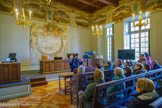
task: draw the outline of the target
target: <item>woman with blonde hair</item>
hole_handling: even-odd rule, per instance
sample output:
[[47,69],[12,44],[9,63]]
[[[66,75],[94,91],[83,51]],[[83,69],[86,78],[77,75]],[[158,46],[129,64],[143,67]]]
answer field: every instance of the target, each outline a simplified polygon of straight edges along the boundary
[[155,90],[155,86],[152,80],[151,80],[147,78],[139,78],[137,81],[136,86],[136,90],[137,94],[133,95],[136,97],[134,98],[128,103],[128,107],[126,108],[149,108],[149,107],[148,105],[157,99],[159,96],[156,92]]
[[[79,91],[78,95],[80,103],[83,102],[84,104],[84,108],[92,108],[92,107],[93,101],[92,103],[91,97],[92,99],[94,94],[95,88],[95,87],[97,84],[104,83],[105,82],[104,78],[104,74],[102,70],[98,69],[96,69],[94,75],[94,82],[90,83],[87,87],[83,93],[83,91]],[[103,100],[99,102],[102,104],[105,104],[106,102],[106,101],[104,98]]]

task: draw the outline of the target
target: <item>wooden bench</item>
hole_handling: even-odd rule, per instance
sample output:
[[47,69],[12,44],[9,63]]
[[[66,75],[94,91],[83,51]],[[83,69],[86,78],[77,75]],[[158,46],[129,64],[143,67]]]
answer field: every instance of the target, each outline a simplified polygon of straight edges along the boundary
[[[87,77],[92,77],[94,73],[95,72],[89,72],[87,73],[78,75],[77,90],[77,95],[80,90],[84,91],[87,87],[89,83],[93,82],[93,80],[87,80]],[[113,77],[113,74],[114,70],[105,70],[104,73],[106,83],[107,81],[111,81]],[[72,99],[72,92],[71,95],[71,103],[74,103]],[[78,101],[79,101],[77,96],[77,104],[78,106]]]
[[149,105],[150,108],[162,108],[162,97],[160,97],[160,98],[156,100],[150,104]]
[[[136,82],[138,78],[148,77],[149,78],[154,81],[155,84],[161,77],[162,79],[162,69],[157,69],[159,70],[155,70],[143,73],[136,75],[135,75],[121,79],[114,81],[112,81],[101,84],[96,85],[94,96],[93,103],[93,108],[101,108],[101,105],[99,101],[103,100],[104,99],[110,99],[110,101],[103,105],[102,108],[104,107],[108,108],[112,108],[116,106],[123,105],[127,105],[127,102],[133,98],[133,97],[128,95],[128,91],[133,89],[134,90],[135,90]],[[130,82],[130,81],[134,82],[128,87],[124,88],[123,89],[121,85],[120,88],[121,86],[120,90],[112,93],[108,93],[108,89],[110,86],[119,85],[124,84],[122,83]],[[119,99],[115,98],[116,95],[120,94],[123,93],[124,95],[124,97]],[[160,85],[156,84],[156,88],[157,87]],[[101,92],[103,93],[99,95],[100,92]]]

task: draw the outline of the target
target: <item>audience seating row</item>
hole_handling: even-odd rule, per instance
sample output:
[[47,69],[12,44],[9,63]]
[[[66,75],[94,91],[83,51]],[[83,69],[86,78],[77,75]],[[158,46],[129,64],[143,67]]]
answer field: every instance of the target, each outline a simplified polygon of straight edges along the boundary
[[[128,96],[132,93],[128,93],[129,90],[134,91],[135,91],[136,82],[138,78],[142,78],[144,77],[149,78],[154,81],[156,88],[162,87],[158,84],[157,85],[157,81],[162,78],[162,69],[158,69],[156,70],[155,70],[139,74],[128,77],[114,81],[112,81],[101,84],[96,85],[93,101],[93,108],[104,108],[104,107],[108,108],[112,108],[118,106],[127,106],[127,102],[133,98],[133,96]],[[112,93],[109,94],[107,91],[108,91],[108,87],[120,84],[120,85],[124,83],[131,82],[129,81],[133,82],[130,86],[123,89],[121,85],[120,91],[119,91]],[[111,100],[106,103],[107,104],[102,105],[99,101],[100,101],[104,99],[108,99]],[[120,94],[123,93],[124,95],[124,97],[119,99],[115,98],[116,95]],[[157,107],[158,106],[154,105],[156,103],[152,104]],[[101,94],[100,92],[102,92],[102,96]]]
[[[93,80],[89,80],[86,78],[91,77],[92,77],[94,73],[95,72],[89,72],[87,73],[78,75],[77,89],[77,93],[81,90],[83,90],[84,91],[88,85],[89,83],[93,82]],[[105,81],[107,82],[112,80],[113,76],[113,74],[114,70],[108,70],[110,71],[106,70],[104,71]],[[74,103],[72,99],[72,93],[71,96],[71,103]],[[77,97],[77,103],[78,105],[78,101],[79,101]]]

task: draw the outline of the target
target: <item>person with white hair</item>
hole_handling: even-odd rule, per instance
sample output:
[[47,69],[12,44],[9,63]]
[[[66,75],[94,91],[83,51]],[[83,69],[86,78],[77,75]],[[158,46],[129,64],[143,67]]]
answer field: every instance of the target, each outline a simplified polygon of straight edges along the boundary
[[84,74],[85,72],[85,67],[81,65],[78,67],[78,73],[80,74]]
[[74,74],[72,78],[72,81],[70,83],[71,86],[70,89],[71,87],[72,97],[74,97],[76,98],[77,93],[77,89],[78,75],[80,74],[84,74],[85,72],[85,67],[81,65],[77,68],[79,69],[75,68],[74,70]]
[[[125,76],[122,68],[118,67],[117,66],[114,70],[114,76],[112,80],[116,80],[120,79],[125,78]],[[125,83],[122,84],[120,84],[112,86],[108,88],[108,92],[109,94],[117,91],[118,91],[122,90],[120,89],[122,85],[122,88],[125,88]],[[117,95],[116,94],[115,98],[121,98],[125,95],[122,93]]]
[[[84,104],[84,108],[91,108],[93,103],[91,99],[91,97],[92,99],[94,94],[95,88],[95,87],[97,84],[104,83],[105,82],[104,77],[104,72],[102,70],[98,69],[96,69],[94,73],[94,82],[90,83],[87,87],[83,93],[83,91],[79,91],[78,95],[79,101],[79,103],[84,103],[83,106]],[[106,102],[106,101],[104,98],[103,100],[99,102],[102,104],[105,104]]]

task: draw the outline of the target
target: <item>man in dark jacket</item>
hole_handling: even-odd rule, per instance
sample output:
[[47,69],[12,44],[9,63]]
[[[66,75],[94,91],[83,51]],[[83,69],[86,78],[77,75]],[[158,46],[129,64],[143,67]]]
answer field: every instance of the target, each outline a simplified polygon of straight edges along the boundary
[[72,73],[74,69],[74,68],[78,68],[79,66],[80,65],[84,62],[78,59],[79,54],[75,54],[74,57],[75,58],[72,58],[69,62],[71,70]]
[[130,101],[129,102],[127,108],[149,108],[149,107],[148,105],[157,99],[158,99],[159,95],[156,93],[155,88],[153,81],[147,78],[141,78],[137,80],[136,89],[137,94],[133,95],[135,97]]

